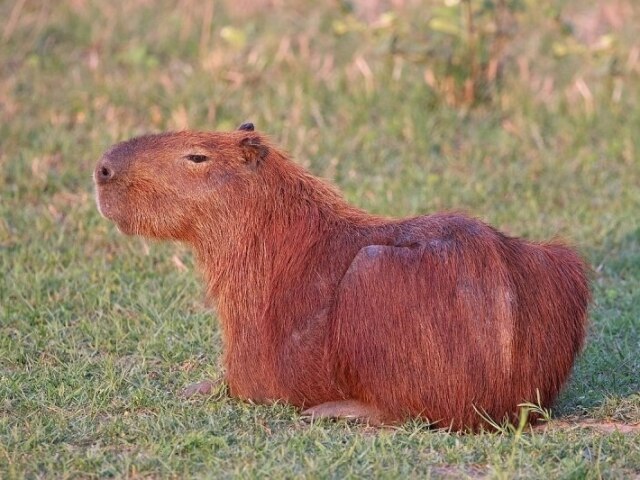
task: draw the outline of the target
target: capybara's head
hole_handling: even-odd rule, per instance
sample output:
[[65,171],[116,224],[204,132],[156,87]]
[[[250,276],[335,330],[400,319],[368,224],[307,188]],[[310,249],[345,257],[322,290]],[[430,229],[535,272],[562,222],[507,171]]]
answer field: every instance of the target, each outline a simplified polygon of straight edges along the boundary
[[219,213],[230,209],[229,201],[237,201],[255,176],[259,166],[269,153],[269,149],[259,134],[253,131],[253,124],[243,124],[237,131],[220,133],[180,132],[141,136],[118,144],[109,149],[98,162],[94,173],[99,211],[106,217],[115,222],[122,232],[160,238],[187,240],[198,230],[198,222],[212,218]]

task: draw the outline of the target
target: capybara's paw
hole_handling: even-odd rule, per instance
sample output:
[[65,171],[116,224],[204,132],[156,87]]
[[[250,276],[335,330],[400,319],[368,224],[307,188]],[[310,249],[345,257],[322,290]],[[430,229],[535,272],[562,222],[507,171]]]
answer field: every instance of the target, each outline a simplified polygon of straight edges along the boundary
[[181,396],[184,398],[188,398],[199,395],[206,396],[211,395],[214,391],[215,387],[221,383],[223,379],[217,379],[215,380],[206,380],[196,383],[189,385],[181,391]]
[[302,412],[303,415],[312,419],[317,418],[326,418],[355,420],[366,423],[372,426],[379,426],[383,424],[383,419],[380,411],[376,408],[356,400],[344,400],[338,401],[326,402],[307,409]]

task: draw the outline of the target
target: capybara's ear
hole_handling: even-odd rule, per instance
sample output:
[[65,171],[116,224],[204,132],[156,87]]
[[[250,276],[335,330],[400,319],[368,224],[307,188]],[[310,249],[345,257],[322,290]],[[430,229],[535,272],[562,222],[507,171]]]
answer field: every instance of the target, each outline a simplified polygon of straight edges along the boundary
[[249,122],[241,124],[238,128],[238,130],[245,131],[254,131],[255,128],[253,123]]
[[242,148],[246,162],[254,167],[257,166],[265,159],[269,152],[268,147],[263,144],[258,136],[246,136],[240,142],[240,147]]

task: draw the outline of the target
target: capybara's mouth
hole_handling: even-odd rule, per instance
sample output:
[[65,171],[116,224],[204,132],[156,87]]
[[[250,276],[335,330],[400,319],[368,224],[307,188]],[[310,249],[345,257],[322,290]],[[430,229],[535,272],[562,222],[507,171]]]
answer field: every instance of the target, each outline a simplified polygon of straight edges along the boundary
[[108,191],[103,187],[98,187],[96,190],[96,201],[99,212],[105,218],[115,223],[118,228],[122,233],[129,234],[132,230],[129,221],[126,221],[127,215],[123,215],[123,210],[131,210],[128,208],[122,208],[122,200],[117,192]]
[[115,220],[117,210],[114,203],[112,196],[105,193],[104,190],[99,187],[96,190],[96,203],[99,211],[102,216],[110,220]]

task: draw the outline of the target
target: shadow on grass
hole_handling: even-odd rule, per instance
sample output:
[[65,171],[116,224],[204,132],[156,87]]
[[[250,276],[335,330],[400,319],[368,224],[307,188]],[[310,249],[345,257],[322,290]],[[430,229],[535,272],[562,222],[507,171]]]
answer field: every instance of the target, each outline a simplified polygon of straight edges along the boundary
[[575,415],[617,416],[622,419],[639,421],[640,403],[640,310],[640,228],[636,228],[615,244],[605,246],[602,250],[593,252],[590,257],[600,263],[592,266],[595,270],[592,287],[594,299],[590,312],[590,326],[585,348],[575,366],[571,380],[554,409],[556,416]]

